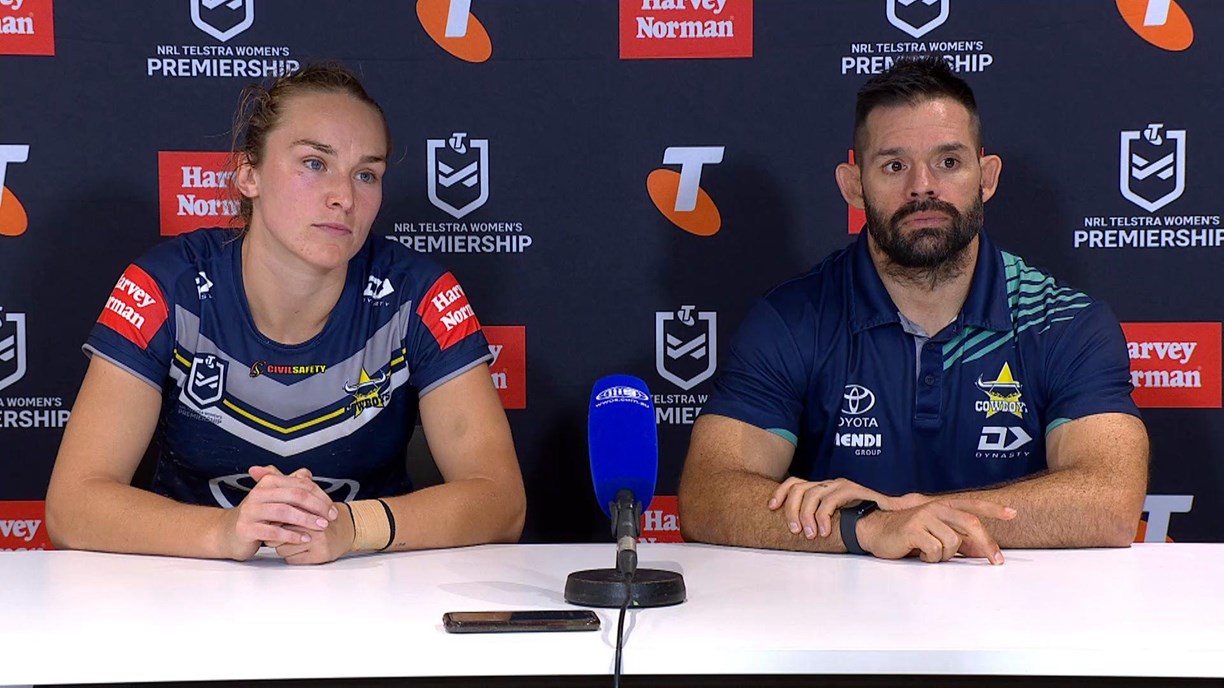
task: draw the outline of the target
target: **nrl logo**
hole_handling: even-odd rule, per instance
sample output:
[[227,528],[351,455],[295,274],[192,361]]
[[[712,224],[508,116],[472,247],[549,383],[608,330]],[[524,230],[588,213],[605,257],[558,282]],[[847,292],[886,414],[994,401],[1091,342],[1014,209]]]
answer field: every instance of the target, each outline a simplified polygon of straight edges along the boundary
[[1149,212],[1157,211],[1180,197],[1185,189],[1186,130],[1166,130],[1162,133],[1163,123],[1151,123],[1143,131],[1122,131],[1120,135],[1120,191],[1124,198]]
[[0,391],[22,379],[26,372],[27,363],[26,354],[27,349],[26,342],[25,313],[4,313],[0,306]]
[[717,356],[717,312],[694,312],[695,306],[687,305],[674,312],[656,312],[656,369],[660,376],[686,391],[710,378],[715,371]]
[[[949,0],[887,0],[887,17],[890,24],[915,38],[919,38],[947,21],[949,14]],[[938,3],[938,10],[931,9]],[[898,10],[898,5],[905,9]]]
[[214,355],[210,354],[201,356],[197,355],[193,359],[184,393],[197,407],[202,409],[214,405],[223,398],[227,363]]
[[[235,508],[255,486],[255,482],[247,472],[211,478],[208,483],[210,492],[218,505],[223,508]],[[312,476],[312,480],[335,502],[342,501],[347,502],[352,500],[361,488],[357,480],[316,476]]]
[[469,139],[465,143],[466,133],[456,132],[448,139],[427,139],[427,166],[428,196],[432,204],[455,218],[460,219],[483,205],[487,201],[489,192],[488,167],[488,139]]
[[222,42],[226,42],[252,26],[254,21],[254,0],[191,0],[191,14],[194,25],[202,31]]
[[385,396],[388,377],[385,372],[381,372],[375,377],[370,377],[363,367],[360,374],[359,380],[356,384],[346,383],[344,388],[345,392],[353,395],[353,402],[348,406],[354,410],[354,416],[360,415],[362,411],[368,408],[381,408],[385,406],[387,400]]

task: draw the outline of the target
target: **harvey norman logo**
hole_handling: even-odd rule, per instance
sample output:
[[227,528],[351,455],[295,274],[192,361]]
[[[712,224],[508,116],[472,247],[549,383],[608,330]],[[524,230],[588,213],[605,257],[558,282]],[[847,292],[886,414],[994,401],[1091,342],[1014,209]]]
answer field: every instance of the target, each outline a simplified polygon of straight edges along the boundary
[[0,501],[0,552],[54,549],[44,526],[45,517],[44,501]]
[[700,185],[702,172],[705,166],[721,163],[724,156],[725,146],[706,146],[702,147],[670,147],[665,149],[662,161],[664,165],[680,166],[679,172],[669,169],[656,169],[647,176],[647,188],[650,198],[658,210],[677,227],[697,236],[711,236],[721,229],[721,215],[712,198]]
[[229,168],[230,154],[223,152],[182,152],[160,151],[158,157],[160,219],[160,232],[162,236],[173,236],[204,227],[236,226],[239,204],[232,182],[235,172]]
[[1138,406],[1164,408],[1221,408],[1221,322],[1201,323],[1123,323],[1131,366],[1132,397]]
[[417,0],[416,10],[418,19],[428,35],[440,47],[452,56],[471,63],[483,63],[491,57],[492,47],[491,39],[485,28],[471,11],[472,0]]
[[8,168],[9,164],[25,163],[28,159],[29,145],[13,145],[0,145],[0,236],[20,236],[28,229],[28,216],[23,206],[19,200],[5,185]]
[[516,326],[487,326],[483,328],[492,357],[489,368],[493,384],[505,409],[526,409],[526,363],[525,326]]
[[0,0],[0,55],[31,55],[50,56],[55,54],[54,31],[53,0]]
[[753,0],[620,0],[620,59],[751,58],[753,53]]

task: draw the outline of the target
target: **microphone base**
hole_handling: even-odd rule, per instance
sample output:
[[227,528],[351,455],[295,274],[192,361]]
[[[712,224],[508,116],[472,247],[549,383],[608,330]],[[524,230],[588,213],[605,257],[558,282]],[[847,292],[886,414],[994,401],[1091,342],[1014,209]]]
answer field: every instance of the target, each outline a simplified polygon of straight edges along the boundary
[[[624,603],[626,594],[624,575],[616,569],[594,569],[574,572],[568,576],[563,597],[569,603],[584,606],[607,608],[620,608]],[[630,607],[639,608],[670,606],[682,603],[687,598],[683,576],[677,572],[654,569],[637,569],[630,585]]]

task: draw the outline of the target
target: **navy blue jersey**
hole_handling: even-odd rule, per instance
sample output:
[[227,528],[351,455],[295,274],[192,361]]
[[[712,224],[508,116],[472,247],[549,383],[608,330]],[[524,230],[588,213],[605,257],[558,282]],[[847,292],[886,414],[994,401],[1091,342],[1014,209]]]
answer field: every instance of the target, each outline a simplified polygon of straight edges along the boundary
[[117,283],[84,347],[87,353],[105,358],[158,389],[164,398],[155,439],[160,450],[152,489],[183,503],[235,506],[254,485],[247,473],[249,466],[271,464],[286,474],[305,466],[335,501],[403,494],[411,490],[404,454],[416,422],[419,396],[491,358],[488,345],[463,290],[454,277],[433,262],[393,242],[369,240],[349,263],[344,289],[322,332],[307,342],[287,346],[262,337],[252,319],[242,282],[241,239],[226,230],[199,230],[160,244],[127,268]]
[[754,303],[732,342],[704,413],[730,417],[779,434],[797,444],[790,474],[812,480],[844,477],[887,494],[934,493],[984,487],[1028,476],[1047,468],[1044,435],[1066,421],[1109,411],[1139,415],[1132,400],[1127,349],[1119,324],[1106,305],[1060,284],[1015,256],[997,249],[983,231],[969,295],[957,319],[918,348],[870,259],[865,231],[856,243],[830,256],[809,273],[780,285]]

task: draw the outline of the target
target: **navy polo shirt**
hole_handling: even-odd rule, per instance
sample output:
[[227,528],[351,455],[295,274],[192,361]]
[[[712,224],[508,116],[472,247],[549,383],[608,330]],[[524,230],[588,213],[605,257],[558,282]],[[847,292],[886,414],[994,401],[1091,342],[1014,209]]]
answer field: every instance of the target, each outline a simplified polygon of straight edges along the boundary
[[979,254],[966,303],[956,320],[924,342],[901,317],[871,260],[865,231],[856,243],[832,255],[808,273],[780,285],[755,301],[730,344],[711,397],[701,413],[730,417],[779,434],[796,445],[790,474],[813,480],[843,477],[888,494],[935,493],[984,487],[1028,476],[1047,468],[1045,435],[1063,422],[1095,414],[1117,412],[1139,415],[1133,402],[1125,340],[1117,320],[1105,304],[1062,285],[1016,256],[997,249],[984,232],[979,234]]

